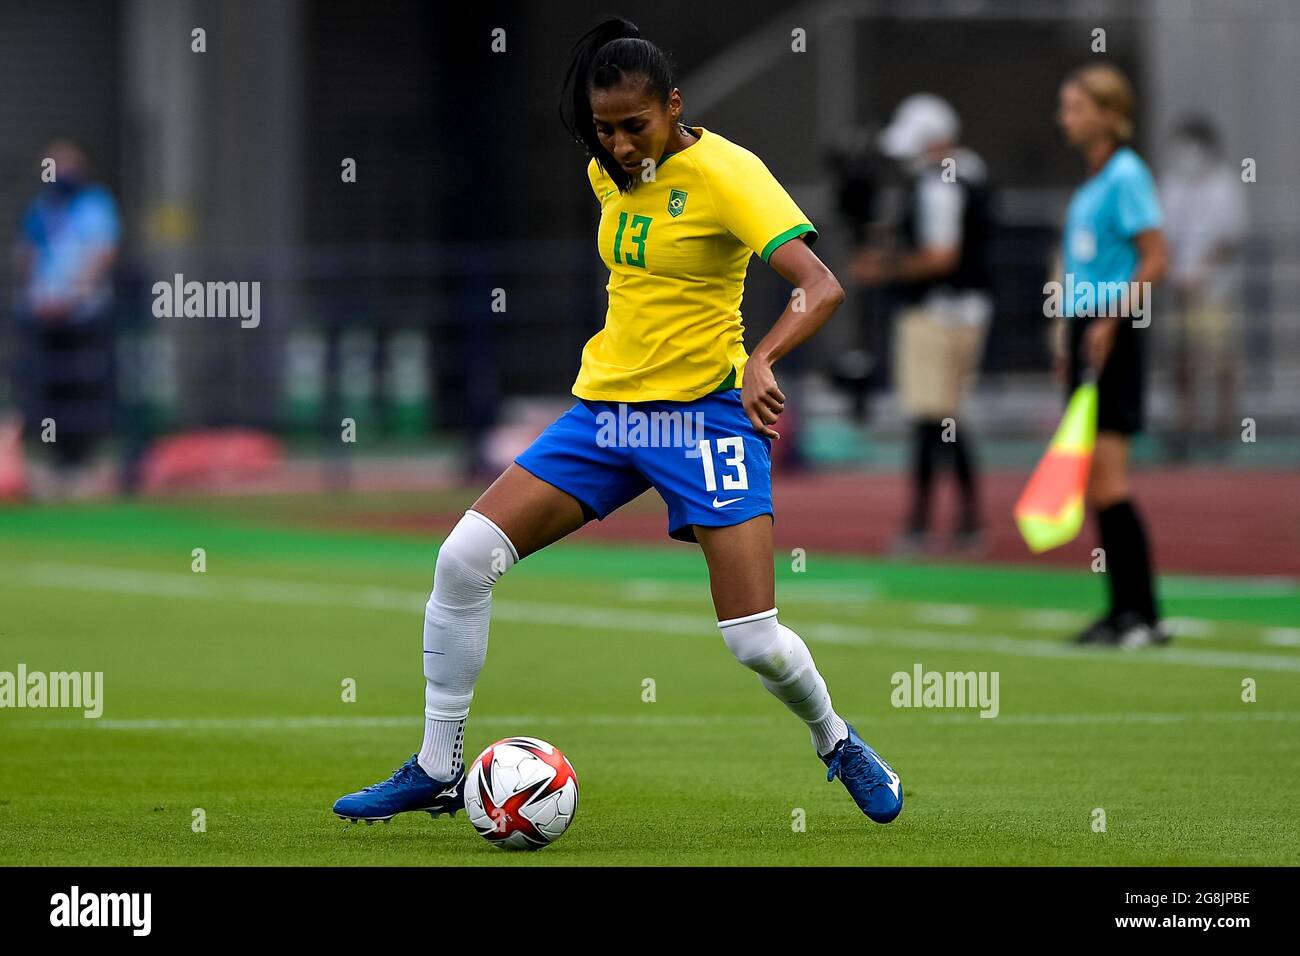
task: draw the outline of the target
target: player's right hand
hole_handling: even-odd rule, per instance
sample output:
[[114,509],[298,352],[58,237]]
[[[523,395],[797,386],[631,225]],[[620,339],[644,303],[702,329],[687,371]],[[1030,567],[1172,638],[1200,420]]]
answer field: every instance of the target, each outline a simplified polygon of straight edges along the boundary
[[757,432],[770,439],[780,439],[780,434],[767,426],[775,423],[784,408],[785,396],[778,387],[770,364],[752,355],[745,366],[742,390],[742,403],[746,413]]

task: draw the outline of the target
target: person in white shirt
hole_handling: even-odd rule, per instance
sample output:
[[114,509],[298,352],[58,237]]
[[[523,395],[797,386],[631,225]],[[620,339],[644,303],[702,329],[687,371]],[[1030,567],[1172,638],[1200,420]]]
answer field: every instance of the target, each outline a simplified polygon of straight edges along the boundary
[[931,494],[934,472],[950,462],[959,489],[960,515],[952,538],[955,548],[972,554],[983,550],[983,536],[971,423],[961,418],[961,405],[979,370],[993,306],[987,256],[991,227],[987,171],[979,156],[959,144],[960,123],[954,108],[938,96],[919,92],[904,99],[879,139],[882,152],[901,163],[909,178],[897,249],[862,248],[856,255],[853,273],[860,284],[889,286],[901,306],[895,318],[895,371],[901,406],[913,425],[912,502],[906,525],[893,550],[907,555],[929,549]]
[[1223,159],[1218,132],[1207,118],[1192,115],[1179,123],[1173,131],[1169,162],[1159,183],[1161,205],[1164,211],[1177,335],[1175,351],[1175,380],[1178,402],[1174,453],[1185,458],[1196,429],[1198,385],[1207,378],[1214,385],[1213,435],[1223,441],[1235,431],[1237,367],[1240,355],[1241,248],[1247,225],[1244,187],[1235,170]]

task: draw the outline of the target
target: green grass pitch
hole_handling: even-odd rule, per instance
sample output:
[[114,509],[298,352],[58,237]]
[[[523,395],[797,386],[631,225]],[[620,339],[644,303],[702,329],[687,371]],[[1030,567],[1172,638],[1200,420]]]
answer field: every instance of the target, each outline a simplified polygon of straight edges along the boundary
[[[241,516],[234,509],[114,504],[0,511],[0,671],[103,671],[105,712],[97,721],[70,710],[0,709],[0,864],[564,865],[569,864],[1300,864],[1294,792],[1300,769],[1300,592],[1284,582],[1165,577],[1165,609],[1186,631],[1170,648],[1128,654],[1074,651],[1060,639],[1101,601],[1101,581],[1083,571],[893,563],[808,554],[805,572],[778,567],[781,619],[806,637],[840,710],[895,765],[906,787],[906,810],[890,827],[873,826],[858,813],[839,783],[828,784],[805,731],[727,652],[714,627],[702,558],[695,547],[564,544],[522,562],[499,584],[488,658],[467,731],[467,756],[508,733],[542,736],[566,751],[579,775],[582,802],[570,833],[540,854],[508,854],[486,845],[465,820],[409,814],[375,827],[342,824],[329,810],[336,796],[386,776],[418,747],[422,698],[420,624],[437,542],[408,536],[308,529],[273,521],[273,506]],[[974,710],[893,708],[890,676],[920,664],[927,670],[999,672],[1000,715],[982,720]],[[206,573],[191,572],[192,548],[206,549]],[[1243,679],[1256,681],[1258,701],[1242,702]],[[356,702],[342,700],[345,678],[356,681]],[[194,809],[204,811],[206,832],[193,832]]]

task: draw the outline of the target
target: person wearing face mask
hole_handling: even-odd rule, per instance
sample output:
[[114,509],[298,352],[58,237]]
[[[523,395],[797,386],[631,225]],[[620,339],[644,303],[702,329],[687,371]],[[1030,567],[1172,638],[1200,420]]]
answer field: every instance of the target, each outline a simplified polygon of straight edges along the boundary
[[86,154],[77,143],[59,139],[46,146],[40,166],[46,185],[26,209],[15,241],[16,313],[21,345],[16,375],[24,423],[29,432],[49,433],[47,420],[53,423],[53,441],[48,443],[54,457],[56,491],[71,490],[94,448],[94,442],[110,428],[114,379],[112,313],[113,300],[112,271],[122,237],[116,202],[107,188],[92,182]]
[[1187,457],[1197,421],[1197,372],[1212,382],[1214,401],[1212,424],[1214,438],[1221,442],[1230,440],[1235,430],[1237,364],[1239,359],[1240,330],[1235,321],[1240,309],[1240,250],[1246,228],[1244,187],[1235,170],[1223,159],[1218,131],[1207,117],[1190,115],[1175,127],[1171,138],[1170,161],[1159,183],[1160,202],[1166,217],[1165,231],[1170,257],[1170,275],[1178,336],[1174,353],[1178,410],[1172,452],[1177,459]]
[[896,249],[864,248],[856,254],[853,275],[863,286],[887,285],[903,305],[896,318],[894,360],[901,404],[912,425],[911,509],[906,526],[895,545],[895,553],[910,554],[928,549],[932,481],[936,469],[951,466],[959,488],[960,513],[952,544],[959,552],[978,553],[983,547],[976,464],[969,421],[961,417],[961,405],[978,372],[993,308],[987,256],[990,229],[988,172],[980,156],[959,144],[960,122],[953,107],[938,96],[919,92],[904,99],[878,141],[883,153],[902,164],[908,178]]

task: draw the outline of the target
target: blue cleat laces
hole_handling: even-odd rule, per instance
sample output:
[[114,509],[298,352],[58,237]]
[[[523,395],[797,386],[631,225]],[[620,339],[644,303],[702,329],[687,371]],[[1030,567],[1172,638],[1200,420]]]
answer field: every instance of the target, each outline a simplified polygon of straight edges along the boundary
[[827,781],[832,781],[838,776],[858,806],[869,819],[882,824],[890,822],[898,816],[903,806],[903,791],[899,777],[859,735],[850,723],[848,737],[839,743],[829,757],[822,757],[828,766]]

